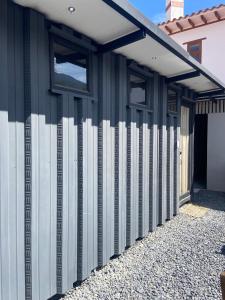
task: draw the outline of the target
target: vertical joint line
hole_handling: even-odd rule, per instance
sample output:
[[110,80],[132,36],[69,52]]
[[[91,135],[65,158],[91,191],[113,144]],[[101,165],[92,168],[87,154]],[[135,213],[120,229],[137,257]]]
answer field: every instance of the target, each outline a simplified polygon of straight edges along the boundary
[[128,114],[127,136],[127,213],[127,231],[126,240],[127,246],[130,246],[131,242],[131,110],[129,110],[127,114]]
[[153,153],[154,149],[153,140],[153,116],[151,113],[150,120],[150,144],[149,161],[149,168],[150,172],[149,179],[150,183],[149,185],[150,189],[149,206],[149,230],[151,231],[153,227]]
[[57,112],[57,119],[58,117],[57,126],[57,252],[56,250],[57,258],[56,278],[57,284],[57,293],[61,294],[62,292],[62,245],[63,223],[63,219],[62,221],[63,213],[63,119],[62,98],[58,99]]
[[[103,124],[102,111],[99,115],[100,120],[98,130],[98,265],[101,266],[103,265]],[[99,112],[102,108],[102,102],[99,107]]]
[[143,208],[143,112],[139,112],[139,171],[139,194],[139,237],[142,237],[143,235],[143,219],[144,215]]
[[82,114],[83,116],[82,102],[79,101],[78,104],[78,230],[77,243],[78,247],[77,256],[77,272],[78,280],[82,280],[83,264],[83,258],[82,260],[83,252],[83,119]]
[[24,16],[24,80],[24,112],[25,122],[24,126],[25,150],[25,199],[25,238],[24,244],[25,250],[25,300],[32,300],[32,249],[31,239],[32,229],[32,139],[31,116],[31,66],[30,43],[30,18],[29,13],[26,9]]

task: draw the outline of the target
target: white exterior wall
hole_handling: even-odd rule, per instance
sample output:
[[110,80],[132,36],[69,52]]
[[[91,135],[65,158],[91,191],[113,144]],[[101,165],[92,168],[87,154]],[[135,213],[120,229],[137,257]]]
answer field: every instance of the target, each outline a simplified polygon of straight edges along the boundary
[[178,33],[170,36],[185,49],[187,49],[187,45],[183,45],[183,43],[199,39],[205,38],[207,39],[202,41],[203,48],[202,49],[202,64],[212,72],[216,76],[225,83],[225,60],[224,56],[225,52],[225,21],[221,21],[216,23],[204,26],[194,29]]
[[[205,38],[202,42],[202,64],[207,68],[222,81],[225,82],[225,61],[224,57],[225,51],[225,21],[220,22],[208,25],[171,35],[172,38],[185,49],[187,50],[187,45],[182,44],[187,42]],[[207,189],[212,190],[225,192],[225,139],[224,135],[225,129],[225,113],[214,113],[208,115],[208,129],[207,162]]]
[[217,113],[213,114],[208,114],[208,138],[207,169],[207,189],[217,191],[221,191],[225,192],[225,140],[224,136],[225,128],[225,113]]

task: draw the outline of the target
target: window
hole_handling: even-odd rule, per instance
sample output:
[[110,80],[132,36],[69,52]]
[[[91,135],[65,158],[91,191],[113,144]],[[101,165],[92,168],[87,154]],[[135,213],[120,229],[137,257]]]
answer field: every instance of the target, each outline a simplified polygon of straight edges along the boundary
[[147,82],[145,78],[140,75],[138,75],[135,73],[131,73],[129,78],[130,88],[130,103],[133,104],[142,105],[146,105],[146,92]]
[[172,90],[173,89],[168,89],[168,112],[177,113],[177,95],[176,91]]
[[75,46],[68,46],[64,43],[59,42],[54,40],[53,44],[54,62],[54,81],[53,83],[55,87],[76,90],[83,92],[88,92],[88,53]]
[[183,44],[187,44],[187,50],[189,54],[199,62],[201,63],[202,61],[202,42],[205,38],[201,39],[195,41],[191,41]]

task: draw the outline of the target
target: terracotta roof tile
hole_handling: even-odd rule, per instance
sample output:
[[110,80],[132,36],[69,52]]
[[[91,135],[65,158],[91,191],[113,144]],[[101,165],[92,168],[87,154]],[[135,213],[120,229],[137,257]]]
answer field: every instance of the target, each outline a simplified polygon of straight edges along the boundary
[[219,8],[225,7],[225,4],[219,4],[221,5],[210,7],[212,8],[208,8],[200,10],[189,15],[185,15],[184,17],[181,17],[177,19],[169,20],[165,22],[157,24],[159,25],[157,26],[161,26],[165,25],[170,24],[176,21],[184,20],[191,17],[200,15],[206,13],[207,13],[216,9],[221,9]]

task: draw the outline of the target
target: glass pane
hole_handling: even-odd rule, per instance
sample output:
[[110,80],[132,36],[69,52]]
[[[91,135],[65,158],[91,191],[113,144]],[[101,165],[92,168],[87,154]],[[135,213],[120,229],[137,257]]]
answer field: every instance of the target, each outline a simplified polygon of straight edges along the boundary
[[174,90],[170,90],[169,88],[168,93],[168,110],[169,112],[173,112],[176,113],[177,111],[177,94]]
[[200,45],[198,44],[193,44],[188,47],[190,47],[190,51],[195,51],[193,52],[200,51]]
[[71,88],[83,91],[87,91],[88,87],[87,76],[87,72],[88,60],[87,55],[82,53],[78,50],[74,50],[54,42],[54,61],[55,83],[56,85],[64,87]]
[[146,103],[146,80],[143,78],[136,75],[131,74],[130,77],[130,103],[134,104],[138,104],[145,105]]

